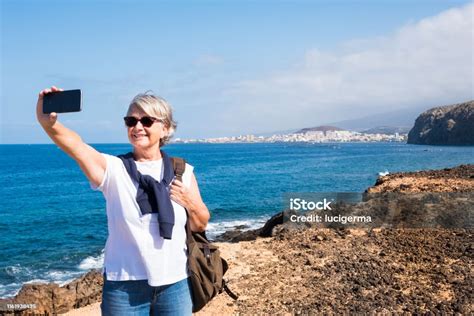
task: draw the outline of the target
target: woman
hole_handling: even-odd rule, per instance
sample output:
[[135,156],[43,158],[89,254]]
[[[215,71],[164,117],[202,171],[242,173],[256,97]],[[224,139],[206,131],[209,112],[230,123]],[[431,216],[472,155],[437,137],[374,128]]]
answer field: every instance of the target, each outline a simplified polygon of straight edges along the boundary
[[210,217],[209,212],[200,195],[198,185],[191,166],[187,164],[181,182],[173,178],[173,171],[168,155],[159,149],[169,141],[176,127],[170,106],[161,98],[147,93],[137,95],[130,104],[125,119],[128,138],[134,152],[118,157],[100,153],[82,141],[79,135],[67,128],[58,121],[56,113],[43,114],[43,98],[46,94],[63,90],[53,87],[40,92],[37,104],[37,119],[47,134],[59,147],[76,161],[90,182],[93,189],[100,190],[106,199],[107,220],[109,233],[105,249],[104,270],[104,282],[101,309],[103,315],[149,315],[151,310],[156,315],[191,315],[192,303],[187,268],[186,236],[185,225],[187,221],[192,231],[204,231]]

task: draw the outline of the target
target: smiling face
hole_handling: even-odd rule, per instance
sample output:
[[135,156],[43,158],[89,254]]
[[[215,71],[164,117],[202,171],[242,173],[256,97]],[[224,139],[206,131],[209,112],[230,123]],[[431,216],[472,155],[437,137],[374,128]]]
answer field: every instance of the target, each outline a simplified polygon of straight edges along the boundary
[[[158,149],[160,146],[160,140],[164,137],[168,135],[168,130],[165,125],[165,124],[160,121],[156,121],[149,127],[144,127],[140,121],[133,127],[127,127],[127,132],[129,141],[134,148],[142,150],[145,149],[149,149],[155,147]],[[126,116],[131,116],[140,119],[146,116],[152,116],[137,108],[133,107]]]
[[[153,150],[158,149],[169,141],[173,134],[177,126],[176,122],[173,120],[172,109],[166,100],[147,91],[147,92],[136,95],[129,105],[126,116],[138,119],[145,117],[150,117],[158,119],[151,126],[145,127],[139,120],[135,126],[127,127],[127,132],[130,143],[138,150]],[[127,123],[133,126],[133,119]],[[146,120],[144,125],[147,125]]]

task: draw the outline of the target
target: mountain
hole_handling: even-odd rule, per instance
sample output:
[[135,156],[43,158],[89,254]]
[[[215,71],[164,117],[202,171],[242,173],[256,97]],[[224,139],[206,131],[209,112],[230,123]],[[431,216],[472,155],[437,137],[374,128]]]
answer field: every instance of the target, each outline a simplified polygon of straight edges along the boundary
[[409,131],[407,143],[412,144],[443,145],[474,145],[474,100],[457,104],[436,107],[428,110],[419,115],[415,122],[414,127]]
[[407,108],[375,114],[370,115],[354,119],[339,121],[326,124],[328,125],[337,126],[346,130],[363,131],[379,126],[399,127],[400,128],[409,127],[413,126],[413,123],[419,114],[427,109],[427,106],[416,106]]
[[274,135],[283,135],[296,133],[298,129],[290,129],[286,130],[282,130],[269,132],[262,132],[252,133],[256,136],[261,136],[268,137]]
[[325,125],[326,126],[320,126],[309,128],[304,128],[295,132],[295,134],[303,134],[307,132],[314,131],[321,131],[325,133],[325,132],[330,131],[340,131],[344,129],[337,127],[333,126],[329,126]]
[[406,134],[410,131],[411,127],[407,126],[400,126],[396,127],[392,126],[379,126],[366,130],[362,131],[362,133],[371,134],[384,134],[391,135],[397,133],[402,134]]

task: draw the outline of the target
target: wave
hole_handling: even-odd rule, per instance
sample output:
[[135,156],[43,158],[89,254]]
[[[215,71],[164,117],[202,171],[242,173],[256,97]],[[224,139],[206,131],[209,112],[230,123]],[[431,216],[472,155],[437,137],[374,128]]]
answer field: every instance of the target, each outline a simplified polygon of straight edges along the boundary
[[269,218],[269,216],[260,216],[252,219],[240,220],[235,220],[216,222],[212,222],[208,223],[207,227],[206,234],[209,239],[213,239],[219,235],[224,233],[229,230],[237,228],[237,227],[243,231],[245,231],[262,227]]
[[39,271],[34,271],[29,267],[24,267],[19,264],[14,264],[16,265],[6,267],[5,270],[6,274],[14,278],[16,281],[6,284],[0,284],[0,298],[6,298],[13,297],[18,294],[21,288],[24,284],[41,283],[55,283],[61,286],[69,283],[82,275],[92,269],[98,269],[102,268],[104,259],[104,249],[99,256],[90,256],[84,259],[74,268],[62,270],[55,269]]
[[22,285],[23,284],[17,283],[12,283],[8,284],[5,284],[7,285],[0,284],[0,297],[3,298],[7,298],[15,296],[19,291]]
[[383,172],[379,172],[378,175],[381,176],[385,176],[389,174],[389,172],[390,171],[386,170]]
[[76,278],[83,274],[83,272],[73,271],[68,271],[52,270],[43,274],[43,278],[45,279],[40,282],[44,282],[48,283],[51,282],[56,283],[60,286],[62,286],[72,281]]
[[21,275],[33,275],[33,274],[32,270],[28,267],[24,267],[19,264],[15,264],[11,266],[7,266],[5,269],[6,274],[10,276],[15,277]]
[[92,269],[101,269],[103,266],[104,260],[105,250],[104,248],[99,256],[90,256],[81,261],[82,262],[78,265],[78,269],[85,271],[88,271]]

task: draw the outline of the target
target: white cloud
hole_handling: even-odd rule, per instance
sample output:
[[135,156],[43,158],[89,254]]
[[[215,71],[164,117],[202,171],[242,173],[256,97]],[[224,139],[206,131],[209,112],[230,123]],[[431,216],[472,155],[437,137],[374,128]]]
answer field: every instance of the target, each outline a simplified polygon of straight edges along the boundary
[[281,70],[268,76],[239,82],[225,92],[225,97],[236,101],[219,119],[223,126],[233,127],[238,123],[243,130],[268,130],[310,125],[358,117],[376,112],[384,112],[389,110],[422,105],[431,106],[464,101],[473,98],[473,17],[474,5],[470,4],[462,7],[450,9],[439,14],[401,27],[394,33],[381,37],[365,39],[358,39],[343,43],[335,50],[326,51],[315,48],[309,51],[290,69]]

